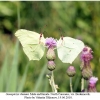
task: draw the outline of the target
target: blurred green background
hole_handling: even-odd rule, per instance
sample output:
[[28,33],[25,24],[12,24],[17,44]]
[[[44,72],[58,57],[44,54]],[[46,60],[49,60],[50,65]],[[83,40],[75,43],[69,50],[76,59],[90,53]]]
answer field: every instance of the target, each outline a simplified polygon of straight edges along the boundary
[[[53,2],[44,1],[46,2],[31,1],[23,2],[25,1],[17,2],[12,2],[8,1],[8,2],[1,1],[0,4],[0,91],[3,92],[7,91],[18,92],[16,91],[22,92],[20,91],[27,92],[25,91],[32,92],[32,91],[39,92],[44,92],[48,91],[48,92],[52,91],[47,78],[46,79],[46,75],[48,72],[46,64],[47,64],[46,56],[44,54],[44,57],[39,61],[29,61],[27,57],[24,53],[22,49],[22,46],[18,43],[17,39],[14,35],[15,32],[20,28],[38,32],[38,33],[43,32],[44,36],[47,37],[53,37],[59,39],[61,35],[65,36],[69,36],[75,38],[81,39],[84,43],[92,48],[94,57],[92,61],[91,60],[91,65],[93,72],[94,76],[98,77],[100,79],[100,74],[99,70],[100,64],[100,2],[95,2],[91,1],[91,2],[84,1],[75,2],[69,1],[57,2],[51,1]],[[69,65],[70,64],[65,64],[60,61],[58,57],[57,56],[55,61],[56,65],[56,69],[54,70],[55,82],[59,87],[59,92],[70,92],[69,83],[69,78],[66,74],[66,70]],[[81,80],[80,63],[81,65],[80,57],[76,57],[78,58],[71,64],[74,65],[76,69],[76,74],[74,78],[73,76],[73,86],[74,92],[80,92],[81,88]],[[96,88],[97,86],[97,91],[100,91],[100,80],[97,83]]]

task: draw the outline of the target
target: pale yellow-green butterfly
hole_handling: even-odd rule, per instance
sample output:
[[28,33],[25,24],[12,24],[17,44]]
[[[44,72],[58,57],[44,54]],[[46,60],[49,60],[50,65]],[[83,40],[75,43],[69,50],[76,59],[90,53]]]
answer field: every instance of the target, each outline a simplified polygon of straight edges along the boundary
[[41,34],[34,32],[23,29],[19,29],[15,34],[16,37],[18,38],[22,45],[23,49],[23,50],[27,56],[28,56],[29,60],[39,60],[43,57],[45,49],[45,39],[43,35],[44,34]]
[[57,45],[57,50],[59,59],[64,63],[68,63],[72,64],[72,63],[79,54],[83,49],[84,47],[84,43],[80,40],[69,37],[62,37],[58,40]]

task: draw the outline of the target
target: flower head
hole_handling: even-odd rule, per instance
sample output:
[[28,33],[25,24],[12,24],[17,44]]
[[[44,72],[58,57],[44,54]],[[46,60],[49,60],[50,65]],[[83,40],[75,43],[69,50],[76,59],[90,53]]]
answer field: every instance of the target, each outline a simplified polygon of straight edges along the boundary
[[93,75],[92,70],[90,64],[90,62],[93,57],[92,52],[93,52],[91,48],[87,46],[85,47],[84,47],[82,52],[81,55],[82,64],[81,65],[82,77],[87,80],[91,78],[90,77],[94,76]]
[[89,79],[89,83],[92,85],[95,85],[98,80],[98,78],[96,77],[92,77]]
[[74,67],[75,66],[69,66],[66,72],[68,73],[66,74],[70,77],[73,77],[76,73],[76,71]]
[[45,44],[47,47],[48,48],[52,48],[56,47],[57,43],[55,39],[51,37],[50,38],[46,38]]
[[97,92],[96,87],[96,85],[95,87],[97,80],[98,82],[98,78],[96,77],[92,77],[89,79],[88,92]]
[[81,55],[81,60],[85,63],[91,62],[90,61],[93,57],[91,48],[89,47],[85,47],[82,52]]

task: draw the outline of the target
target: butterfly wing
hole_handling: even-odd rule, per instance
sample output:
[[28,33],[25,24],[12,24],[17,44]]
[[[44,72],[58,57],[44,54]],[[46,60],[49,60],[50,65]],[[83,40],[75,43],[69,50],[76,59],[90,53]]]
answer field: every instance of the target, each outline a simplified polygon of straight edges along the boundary
[[82,41],[69,37],[64,37],[62,41],[62,39],[59,39],[58,43],[57,41],[57,50],[59,59],[64,63],[72,63],[78,55],[83,49],[84,47],[84,43]]
[[[40,34],[39,34],[35,32],[30,31],[23,29],[18,30],[15,34],[16,38],[17,37],[21,43],[22,44],[23,50],[29,59],[30,60],[39,60],[43,57],[45,49],[44,45],[45,41],[44,37],[43,36],[42,34],[41,40],[40,38]],[[40,40],[41,41],[39,44],[39,38]]]

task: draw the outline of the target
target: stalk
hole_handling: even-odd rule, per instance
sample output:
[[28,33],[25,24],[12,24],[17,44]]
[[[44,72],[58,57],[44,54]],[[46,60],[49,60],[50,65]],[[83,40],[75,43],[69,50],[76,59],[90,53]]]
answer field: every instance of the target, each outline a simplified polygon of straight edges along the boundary
[[82,78],[81,81],[81,91],[84,90],[84,78]]
[[70,91],[73,92],[72,83],[72,77],[70,77]]
[[49,82],[51,86],[53,92],[57,93],[57,85],[55,85],[54,78],[53,71],[51,71],[51,77],[49,78]]

